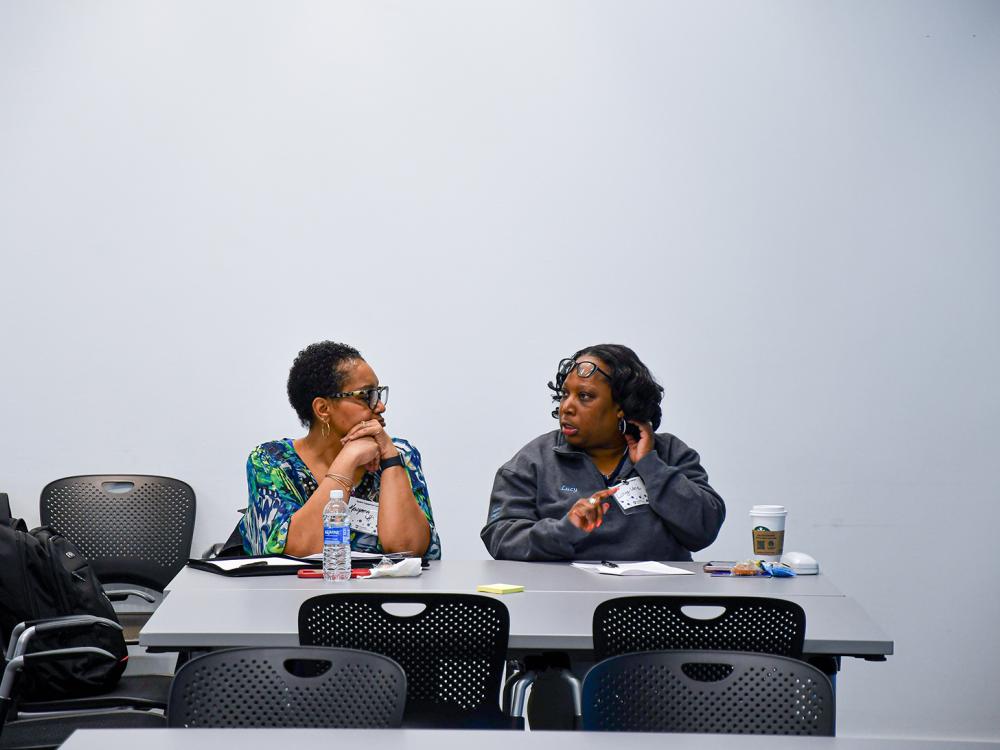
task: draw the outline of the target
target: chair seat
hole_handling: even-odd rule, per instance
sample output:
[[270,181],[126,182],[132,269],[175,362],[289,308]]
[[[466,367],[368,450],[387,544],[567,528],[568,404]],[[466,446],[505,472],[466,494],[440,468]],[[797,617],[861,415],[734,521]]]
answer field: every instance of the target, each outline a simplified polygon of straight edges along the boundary
[[51,711],[69,711],[124,707],[129,707],[144,710],[166,708],[172,677],[168,675],[124,675],[114,690],[92,696],[43,701],[21,701],[18,705],[18,712],[22,714]]
[[53,717],[21,719],[4,724],[0,737],[0,750],[40,750],[59,747],[75,729],[112,728],[162,728],[166,726],[166,720],[162,714],[130,710],[116,710],[103,712],[94,712],[83,714],[65,714]]

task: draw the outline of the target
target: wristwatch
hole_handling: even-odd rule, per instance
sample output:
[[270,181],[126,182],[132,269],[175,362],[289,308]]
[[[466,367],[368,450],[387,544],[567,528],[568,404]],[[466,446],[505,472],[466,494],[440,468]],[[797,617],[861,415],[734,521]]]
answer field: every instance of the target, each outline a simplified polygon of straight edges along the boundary
[[404,463],[401,455],[397,454],[398,455],[382,460],[380,463],[380,469],[384,471],[389,468],[397,466],[403,467]]

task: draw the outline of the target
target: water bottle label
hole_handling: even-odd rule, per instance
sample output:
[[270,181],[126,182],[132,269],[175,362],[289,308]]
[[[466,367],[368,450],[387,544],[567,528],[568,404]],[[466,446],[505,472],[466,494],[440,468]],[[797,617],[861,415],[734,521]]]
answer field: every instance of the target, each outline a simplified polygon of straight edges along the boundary
[[324,526],[324,545],[337,544],[350,544],[350,528],[346,525],[341,526]]

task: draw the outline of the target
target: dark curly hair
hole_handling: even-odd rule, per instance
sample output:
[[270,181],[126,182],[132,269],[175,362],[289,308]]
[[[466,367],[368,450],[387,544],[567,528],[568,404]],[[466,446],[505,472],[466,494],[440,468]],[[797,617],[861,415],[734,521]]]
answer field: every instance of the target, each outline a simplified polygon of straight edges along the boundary
[[314,418],[312,403],[315,398],[322,397],[341,391],[344,377],[343,366],[350,361],[362,359],[360,352],[349,345],[328,341],[323,341],[308,346],[299,352],[290,369],[287,384],[288,397],[303,426],[310,427]]
[[[601,344],[584,348],[572,355],[572,359],[577,360],[583,355],[590,355],[601,359],[611,370],[611,388],[613,400],[622,408],[627,419],[650,423],[654,431],[659,427],[662,416],[661,402],[665,390],[655,379],[647,367],[637,356],[634,351],[624,345],[610,344]],[[553,392],[553,400],[558,403],[561,399],[562,389],[566,376],[558,373],[554,381],[547,384]],[[552,416],[558,418],[558,407],[552,412]]]

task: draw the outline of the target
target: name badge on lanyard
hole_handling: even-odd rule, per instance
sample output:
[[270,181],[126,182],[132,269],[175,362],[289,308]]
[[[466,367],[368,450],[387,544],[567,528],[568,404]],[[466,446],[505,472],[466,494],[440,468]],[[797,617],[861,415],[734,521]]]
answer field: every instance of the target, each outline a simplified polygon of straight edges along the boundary
[[379,504],[366,498],[360,498],[352,495],[348,503],[349,523],[350,528],[363,533],[377,535]]
[[644,506],[649,504],[648,493],[641,477],[635,476],[614,485],[619,488],[617,492],[611,496],[619,506],[623,513],[627,514],[638,511]]

